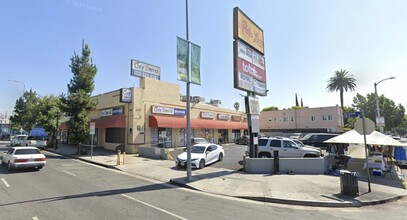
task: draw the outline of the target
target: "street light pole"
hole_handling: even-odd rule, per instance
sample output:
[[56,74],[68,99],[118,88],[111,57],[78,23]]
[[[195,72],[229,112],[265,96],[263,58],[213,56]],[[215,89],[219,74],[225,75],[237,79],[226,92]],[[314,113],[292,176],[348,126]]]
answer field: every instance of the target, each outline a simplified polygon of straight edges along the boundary
[[25,84],[23,82],[15,80],[8,80],[9,82],[13,82],[22,84],[23,86],[23,95],[25,92]]
[[[392,76],[392,77],[387,78],[383,79],[376,83],[374,83],[375,94],[376,106],[377,117],[376,122],[377,123],[381,116],[380,113],[379,100],[377,90],[377,85],[382,82],[386,80],[396,79],[396,78]],[[379,128],[381,133],[383,133],[383,128],[380,124]]]

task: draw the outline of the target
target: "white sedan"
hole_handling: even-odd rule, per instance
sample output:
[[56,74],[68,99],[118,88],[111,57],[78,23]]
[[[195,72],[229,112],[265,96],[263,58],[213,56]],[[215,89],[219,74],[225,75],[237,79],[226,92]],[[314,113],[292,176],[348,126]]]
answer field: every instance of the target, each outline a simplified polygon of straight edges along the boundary
[[[222,160],[225,154],[223,147],[215,144],[211,144],[207,143],[209,144],[197,144],[191,147],[191,167],[194,168],[202,168],[206,165],[219,161],[223,161]],[[178,166],[186,166],[187,162],[187,152],[183,152],[177,157],[176,164]]]
[[3,165],[7,165],[8,169],[9,170],[13,169],[26,168],[36,168],[40,169],[44,167],[46,164],[46,159],[45,155],[42,154],[38,148],[34,147],[12,147],[6,152],[4,154],[2,158],[2,163]]

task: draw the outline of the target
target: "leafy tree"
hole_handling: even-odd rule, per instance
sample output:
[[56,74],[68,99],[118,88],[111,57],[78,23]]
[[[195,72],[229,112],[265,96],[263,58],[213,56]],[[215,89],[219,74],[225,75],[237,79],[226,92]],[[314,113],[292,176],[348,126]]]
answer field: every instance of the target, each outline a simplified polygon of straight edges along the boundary
[[61,105],[61,101],[60,97],[57,97],[53,95],[49,95],[51,96],[45,96],[38,99],[37,114],[37,122],[40,126],[44,128],[48,135],[50,137],[53,132],[54,132],[57,125],[56,121],[60,118],[62,114]]
[[68,136],[70,143],[78,143],[83,142],[88,138],[89,130],[88,121],[89,123],[88,112],[96,106],[97,100],[90,98],[91,94],[94,89],[94,79],[97,72],[97,67],[93,63],[90,57],[91,52],[87,44],[82,41],[82,52],[80,56],[75,53],[71,58],[71,62],[70,67],[73,74],[73,77],[68,85],[68,94],[62,98],[65,105],[64,111],[70,119],[68,123],[69,127]]
[[329,78],[328,83],[326,89],[330,92],[332,92],[339,91],[340,95],[340,101],[341,107],[343,110],[343,101],[343,93],[348,91],[354,91],[356,87],[356,79],[354,79],[352,75],[348,75],[349,71],[345,70],[342,69],[338,71],[335,71],[335,75],[333,77]]
[[279,110],[278,107],[272,106],[268,106],[270,107],[266,107],[261,110],[263,111],[274,111]]
[[293,106],[290,108],[287,109],[304,109],[304,107],[302,106]]
[[[379,99],[381,114],[385,119],[385,130],[392,130],[400,126],[404,122],[405,112],[405,108],[401,104],[397,105],[391,100],[387,98],[382,94]],[[358,109],[363,109],[365,117],[369,118],[374,122],[376,118],[376,110],[375,93],[369,93],[366,97],[362,96],[363,95],[358,94],[354,97],[352,106]]]
[[38,102],[38,97],[36,92],[31,89],[29,91],[25,91],[23,95],[18,100],[17,98],[16,103],[14,109],[14,115],[10,117],[11,126],[13,130],[18,130],[21,128],[26,131],[30,131],[36,124],[36,115],[37,117],[36,109]]

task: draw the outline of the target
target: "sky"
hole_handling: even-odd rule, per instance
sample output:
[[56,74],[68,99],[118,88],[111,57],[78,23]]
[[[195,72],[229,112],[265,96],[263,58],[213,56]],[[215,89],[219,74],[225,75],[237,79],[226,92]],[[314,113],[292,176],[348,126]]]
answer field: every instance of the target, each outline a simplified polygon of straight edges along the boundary
[[[326,89],[327,81],[336,70],[345,69],[356,79],[356,91],[344,93],[344,106],[351,106],[353,97],[358,93],[364,95],[374,92],[374,83],[392,76],[397,79],[383,81],[377,87],[378,95],[382,95],[407,108],[407,98],[405,94],[407,62],[407,1],[353,0],[204,0],[189,0],[189,37],[192,42],[201,46],[201,86],[191,84],[191,96],[201,96],[207,100],[220,99],[222,108],[232,109],[235,102],[243,103],[243,96],[246,92],[233,88],[233,8],[237,6],[263,30],[264,38],[268,96],[259,97],[260,108],[275,106],[284,109],[295,105],[295,93],[305,106],[319,107],[340,105],[339,92],[329,93]],[[98,68],[93,95],[139,85],[139,78],[130,75],[130,60],[134,59],[161,67],[161,81],[178,84],[182,95],[186,94],[185,82],[178,81],[176,73],[176,36],[186,38],[186,23],[185,0],[1,0],[0,8],[0,113],[10,115],[18,98],[22,95],[23,89],[36,91],[41,96],[66,93],[72,75],[69,65],[74,52],[81,53],[82,39],[89,45],[93,62]]]

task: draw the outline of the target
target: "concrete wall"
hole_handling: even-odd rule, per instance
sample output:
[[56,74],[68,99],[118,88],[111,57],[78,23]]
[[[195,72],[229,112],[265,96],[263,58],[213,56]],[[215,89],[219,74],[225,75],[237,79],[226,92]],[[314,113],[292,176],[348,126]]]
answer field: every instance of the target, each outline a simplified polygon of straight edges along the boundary
[[[287,173],[292,170],[295,174],[323,174],[326,169],[325,167],[324,158],[280,158],[279,163],[280,173]],[[245,165],[246,173],[261,174],[270,174],[274,172],[274,158],[251,158],[245,157]]]
[[166,150],[165,148],[147,147],[146,147],[141,146],[137,147],[139,154],[140,158],[141,157],[156,159],[160,159],[165,160],[166,158]]

